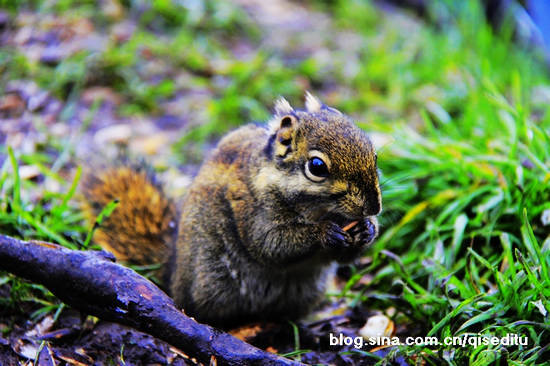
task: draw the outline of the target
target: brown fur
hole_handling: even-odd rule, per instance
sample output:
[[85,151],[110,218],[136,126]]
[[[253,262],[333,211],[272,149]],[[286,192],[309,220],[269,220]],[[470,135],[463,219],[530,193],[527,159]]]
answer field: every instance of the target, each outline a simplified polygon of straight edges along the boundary
[[89,221],[93,221],[107,204],[113,200],[119,200],[119,204],[109,217],[105,219],[94,235],[94,240],[113,253],[120,260],[135,264],[165,263],[169,257],[172,243],[176,238],[178,214],[174,202],[165,196],[160,186],[154,183],[152,175],[143,168],[128,166],[116,166],[105,169],[100,169],[96,172],[91,170],[86,173],[81,188],[85,198],[83,207]]
[[[315,97],[308,95],[307,110],[294,110],[284,99],[277,102],[275,116],[268,126],[246,125],[232,132],[222,139],[193,182],[183,201],[176,240],[171,239],[176,209],[145,173],[122,167],[110,169],[85,179],[84,191],[89,201],[87,208],[97,214],[97,209],[113,198],[120,198],[121,204],[93,239],[115,252],[118,258],[142,263],[153,261],[165,262],[169,279],[166,284],[175,300],[187,313],[202,321],[217,325],[231,325],[253,320],[295,318],[305,314],[321,299],[332,260],[346,261],[357,257],[374,238],[377,230],[376,215],[381,211],[381,203],[375,152],[367,136],[345,115],[320,103]],[[313,156],[320,156],[328,163],[330,175],[322,181],[306,172],[306,165]],[[341,229],[354,220],[359,222],[347,231]]]

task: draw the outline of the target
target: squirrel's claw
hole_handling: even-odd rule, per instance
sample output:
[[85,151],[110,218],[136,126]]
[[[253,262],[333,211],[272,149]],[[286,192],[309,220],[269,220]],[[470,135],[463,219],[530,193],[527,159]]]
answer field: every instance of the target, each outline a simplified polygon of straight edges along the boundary
[[328,247],[333,249],[338,248],[346,248],[353,245],[353,239],[351,235],[336,224],[332,223],[328,223],[328,227],[326,239]]

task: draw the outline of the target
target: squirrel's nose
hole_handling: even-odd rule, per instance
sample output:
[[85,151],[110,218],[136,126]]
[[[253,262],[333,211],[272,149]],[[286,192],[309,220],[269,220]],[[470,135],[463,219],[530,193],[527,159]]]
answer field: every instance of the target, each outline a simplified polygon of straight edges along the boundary
[[364,208],[364,213],[363,211],[364,216],[374,216],[379,215],[382,209],[381,200],[379,196],[378,195],[374,195],[374,197],[370,197],[366,200]]

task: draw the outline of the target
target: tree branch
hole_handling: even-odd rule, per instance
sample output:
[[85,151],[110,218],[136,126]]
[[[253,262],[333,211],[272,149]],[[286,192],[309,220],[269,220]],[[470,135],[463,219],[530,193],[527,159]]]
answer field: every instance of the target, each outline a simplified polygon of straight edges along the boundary
[[165,341],[204,363],[231,365],[299,365],[300,363],[260,350],[224,332],[196,322],[177,309],[172,299],[152,283],[132,270],[114,262],[114,257],[109,252],[79,251],[72,250],[53,244],[36,241],[26,242],[0,234],[0,270],[5,270],[14,274],[45,286],[60,299],[70,306],[103,319],[127,325]]

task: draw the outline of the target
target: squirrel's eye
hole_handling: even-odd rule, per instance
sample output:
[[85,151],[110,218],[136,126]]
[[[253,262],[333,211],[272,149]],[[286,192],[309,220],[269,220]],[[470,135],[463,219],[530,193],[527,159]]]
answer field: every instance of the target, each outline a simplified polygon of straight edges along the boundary
[[312,157],[306,164],[305,171],[308,178],[316,182],[323,181],[329,174],[328,167],[326,163],[321,159],[317,157]]

